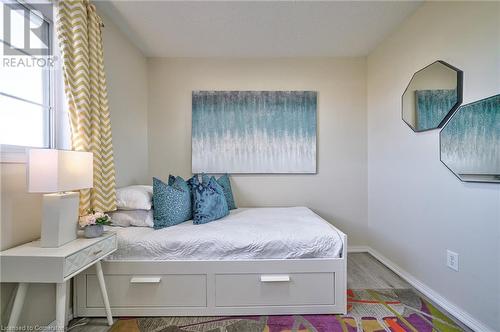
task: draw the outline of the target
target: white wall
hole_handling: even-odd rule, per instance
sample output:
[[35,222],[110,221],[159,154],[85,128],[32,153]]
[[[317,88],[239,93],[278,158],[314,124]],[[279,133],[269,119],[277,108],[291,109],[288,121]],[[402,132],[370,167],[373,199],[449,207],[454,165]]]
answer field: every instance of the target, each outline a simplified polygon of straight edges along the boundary
[[[0,251],[35,239],[40,236],[41,200],[41,195],[27,193],[25,169],[25,164],[0,164],[0,185],[1,189],[0,198]],[[55,319],[55,289],[53,285],[40,284],[29,287],[28,296],[19,324],[24,325],[46,325]],[[0,324],[7,324],[9,302],[16,288],[15,284],[2,283],[0,290]]]
[[107,80],[109,106],[111,115],[112,131],[117,186],[146,183],[148,174],[148,152],[147,141],[148,137],[147,108],[148,87],[147,76],[147,60],[141,52],[125,36],[109,18],[100,13],[105,25],[103,37],[104,47],[104,61]]
[[[147,79],[146,58],[126,38],[111,21],[103,17],[105,25],[104,34],[104,45],[105,63],[112,127],[117,183],[120,186],[137,183],[143,183],[147,178]],[[40,236],[41,202],[41,194],[27,194],[26,179],[26,168],[24,164],[0,164],[1,203],[0,226],[0,251],[36,239]],[[19,325],[47,325],[55,319],[55,286],[46,284],[30,286],[24,308],[19,321]],[[0,314],[0,324],[6,324],[10,308],[9,301],[15,289],[15,284],[1,284]]]
[[[496,331],[500,330],[500,188],[497,184],[483,184],[461,183],[439,160],[438,131],[415,134],[401,119],[401,95],[414,72],[438,59],[444,60],[464,71],[464,103],[500,93],[500,2],[428,2],[423,5],[368,57],[368,159],[369,169],[368,192],[368,215],[371,246],[477,319]],[[445,266],[447,248],[460,254],[460,272],[454,272]]]
[[367,195],[366,134],[366,101],[365,58],[303,59],[205,59],[201,58],[161,59],[149,59],[149,163],[150,175],[166,179],[170,173],[186,176],[191,175],[191,94],[193,90],[312,90],[318,92],[318,175],[233,175],[232,180],[238,206],[308,206],[349,234],[350,244],[365,244],[367,219],[366,214]]

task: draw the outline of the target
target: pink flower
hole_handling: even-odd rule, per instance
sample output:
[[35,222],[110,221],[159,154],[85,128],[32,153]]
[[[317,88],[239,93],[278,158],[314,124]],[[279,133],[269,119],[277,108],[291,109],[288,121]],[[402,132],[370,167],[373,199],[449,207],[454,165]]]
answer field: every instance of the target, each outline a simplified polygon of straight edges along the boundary
[[79,224],[82,228],[83,227],[90,225],[95,224],[96,220],[95,216],[92,214],[88,214],[90,215],[80,216],[79,220]]
[[95,219],[97,219],[105,217],[105,214],[102,212],[95,212],[94,215]]

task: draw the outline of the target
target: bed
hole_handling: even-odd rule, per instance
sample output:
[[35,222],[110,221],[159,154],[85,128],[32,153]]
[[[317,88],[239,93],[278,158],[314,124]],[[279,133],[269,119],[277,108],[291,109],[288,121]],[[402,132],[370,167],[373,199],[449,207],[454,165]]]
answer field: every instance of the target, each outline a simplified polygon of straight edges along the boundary
[[[113,315],[118,316],[187,316],[298,314],[346,313],[346,258],[347,236],[306,207],[287,208],[253,208],[232,210],[230,215],[220,220],[202,225],[193,225],[191,221],[159,230],[146,227],[111,227],[117,234],[117,250],[105,259],[103,268]],[[92,268],[80,273],[75,280],[74,316],[104,316],[103,305],[95,272]]]

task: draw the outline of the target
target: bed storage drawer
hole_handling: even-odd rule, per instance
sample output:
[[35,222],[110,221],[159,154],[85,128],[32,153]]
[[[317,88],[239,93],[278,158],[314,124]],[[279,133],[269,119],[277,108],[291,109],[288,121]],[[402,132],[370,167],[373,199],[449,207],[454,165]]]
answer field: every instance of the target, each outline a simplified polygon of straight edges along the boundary
[[[206,275],[105,275],[105,282],[111,307],[167,307],[171,306],[180,307],[204,307],[207,305],[206,284]],[[99,289],[98,282],[96,275],[86,274],[87,291],[87,295],[86,299],[88,307],[104,307]]]
[[273,306],[277,305],[284,306],[311,305],[331,305],[335,304],[334,284],[335,273],[297,273],[287,274],[280,273],[276,274],[216,274],[216,307],[245,306]]

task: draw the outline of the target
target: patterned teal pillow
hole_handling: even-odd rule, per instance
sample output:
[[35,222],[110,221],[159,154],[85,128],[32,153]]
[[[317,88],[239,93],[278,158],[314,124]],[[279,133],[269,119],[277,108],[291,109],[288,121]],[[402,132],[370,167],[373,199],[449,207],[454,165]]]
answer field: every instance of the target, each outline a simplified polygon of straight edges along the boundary
[[191,191],[190,187],[187,181],[185,181],[182,177],[178,176],[169,175],[168,184],[170,186],[171,186],[175,185],[181,189],[189,192],[190,191]]
[[204,173],[202,173],[202,184],[204,185],[208,185],[209,181],[210,181],[211,177]]
[[200,183],[197,176],[195,176],[189,180],[193,193],[193,203],[194,207],[193,212],[193,224],[202,224],[219,219],[228,215],[229,211],[223,188],[219,185],[214,177],[212,177],[205,183]]
[[[236,206],[233,195],[230,180],[228,174],[225,174],[215,181],[223,188],[224,193],[228,206],[229,210],[237,209],[236,208]],[[209,182],[211,178],[207,175],[206,174],[202,174],[202,182],[205,186]],[[194,175],[192,179],[194,178],[198,178],[198,175]]]
[[[190,183],[191,179],[187,181],[185,181],[182,177],[178,176],[169,175],[168,181],[168,185],[170,186],[174,185],[174,183],[180,188],[190,193],[191,205],[192,206],[193,199],[192,198],[192,192]],[[190,218],[191,220],[192,218],[192,213]]]
[[233,195],[230,180],[228,174],[224,174],[224,175],[220,177],[217,181],[223,189],[224,193],[228,206],[229,210],[237,209],[236,208],[236,206]]
[[191,219],[192,215],[191,200],[191,194],[184,180],[176,178],[174,182],[171,186],[156,178],[153,178],[153,201],[154,209],[153,213],[154,217],[154,228],[158,229],[175,225]]

